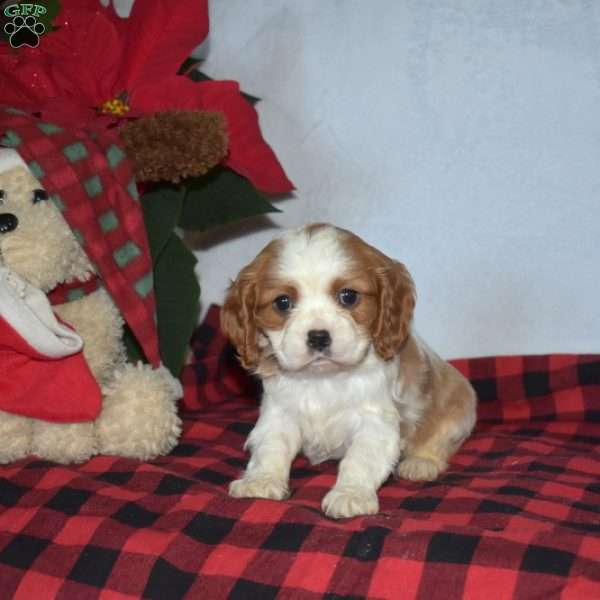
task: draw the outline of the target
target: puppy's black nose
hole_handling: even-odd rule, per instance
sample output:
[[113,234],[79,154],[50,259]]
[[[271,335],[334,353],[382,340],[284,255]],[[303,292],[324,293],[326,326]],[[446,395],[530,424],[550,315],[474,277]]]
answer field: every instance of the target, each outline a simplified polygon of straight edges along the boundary
[[0,215],[0,234],[2,234],[14,231],[18,225],[18,220],[16,216],[10,213],[4,213]]
[[330,334],[327,330],[309,330],[307,336],[307,344],[311,349],[319,351],[323,351],[330,346],[332,341]]

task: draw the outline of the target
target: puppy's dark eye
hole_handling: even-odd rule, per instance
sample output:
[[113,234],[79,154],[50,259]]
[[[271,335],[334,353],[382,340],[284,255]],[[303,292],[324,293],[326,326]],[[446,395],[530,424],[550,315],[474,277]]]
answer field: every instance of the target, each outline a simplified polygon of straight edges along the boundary
[[343,288],[338,294],[338,300],[341,305],[345,307],[351,307],[355,305],[358,301],[359,297],[359,293],[355,290],[347,288]]
[[0,190],[0,205],[2,205],[5,198],[5,192],[4,190]]
[[43,201],[47,201],[49,196],[48,195],[47,191],[42,189],[37,189],[33,191],[33,203],[36,204]]
[[292,301],[289,295],[280,295],[273,301],[273,305],[277,311],[282,313],[286,313],[290,311],[292,307]]

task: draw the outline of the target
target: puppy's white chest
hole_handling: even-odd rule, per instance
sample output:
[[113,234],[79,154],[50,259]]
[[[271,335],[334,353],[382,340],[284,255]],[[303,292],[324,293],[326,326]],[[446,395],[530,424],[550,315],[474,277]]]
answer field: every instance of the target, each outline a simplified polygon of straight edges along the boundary
[[383,370],[375,368],[365,368],[348,373],[337,374],[330,377],[323,376],[303,377],[283,377],[275,385],[264,387],[270,402],[277,404],[298,425],[302,438],[302,452],[314,464],[330,459],[340,459],[344,456],[356,433],[366,425],[375,431],[379,425],[398,420],[398,412],[393,400],[387,375]]
[[[339,401],[333,398],[323,398],[324,402],[310,398],[307,394],[300,398],[295,410],[297,422],[302,433],[302,451],[312,464],[317,464],[329,459],[340,459],[345,453],[352,439],[353,434],[360,422],[360,411],[349,409],[343,405],[343,401]],[[312,390],[316,392],[321,390]]]

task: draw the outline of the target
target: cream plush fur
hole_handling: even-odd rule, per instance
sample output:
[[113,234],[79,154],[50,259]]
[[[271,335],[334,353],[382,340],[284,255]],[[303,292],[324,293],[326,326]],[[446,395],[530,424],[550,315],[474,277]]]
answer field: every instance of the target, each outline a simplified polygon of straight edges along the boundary
[[[61,463],[83,462],[95,454],[110,454],[146,460],[167,453],[176,445],[181,428],[175,401],[182,395],[181,386],[165,368],[153,369],[147,365],[127,364],[122,343],[123,318],[105,290],[101,289],[84,298],[54,307],[59,316],[73,327],[84,340],[84,355],[103,392],[103,406],[101,414],[95,422],[71,424],[56,424],[0,412],[0,463],[7,463],[31,455]],[[94,269],[60,212],[51,201],[32,202],[33,190],[44,188],[27,168],[17,161],[0,175],[0,188],[4,193],[0,203],[0,213],[12,213],[18,218],[18,227],[13,231],[0,234],[0,265],[13,271],[33,285],[49,292],[60,283],[89,278],[94,273]]]

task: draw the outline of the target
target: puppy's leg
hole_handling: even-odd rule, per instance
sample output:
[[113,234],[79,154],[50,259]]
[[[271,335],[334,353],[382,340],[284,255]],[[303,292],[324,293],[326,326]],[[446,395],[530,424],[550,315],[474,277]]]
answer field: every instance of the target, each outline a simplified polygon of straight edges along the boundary
[[261,414],[244,447],[250,449],[251,455],[247,468],[241,479],[232,482],[229,487],[229,495],[238,498],[247,497],[264,498],[278,500],[286,498],[289,494],[288,482],[291,463],[301,448],[301,433],[294,421],[274,409]]
[[434,401],[425,414],[422,422],[408,441],[404,455],[397,469],[398,476],[410,480],[432,481],[447,468],[449,459],[458,449],[471,432],[476,420],[476,399],[475,394],[469,383],[460,375],[460,379],[454,378],[451,385],[445,390],[434,390]]
[[331,518],[343,518],[366,514],[376,514],[379,509],[377,490],[392,472],[400,454],[401,442],[397,426],[391,426],[382,422],[365,423],[354,436],[352,442],[339,466],[336,484],[323,499],[322,510]]

